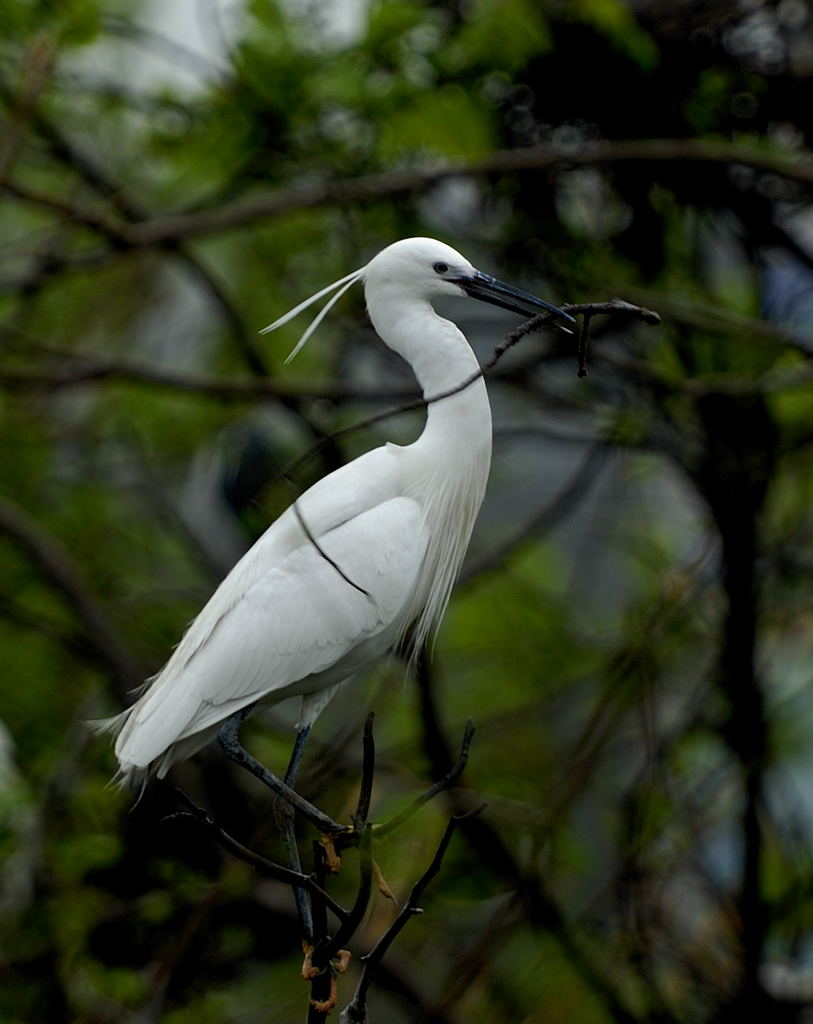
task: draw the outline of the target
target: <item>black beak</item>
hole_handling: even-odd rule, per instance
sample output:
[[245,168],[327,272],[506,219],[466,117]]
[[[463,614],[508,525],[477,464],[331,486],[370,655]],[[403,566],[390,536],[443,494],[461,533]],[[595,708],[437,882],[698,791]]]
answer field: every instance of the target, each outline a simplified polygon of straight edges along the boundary
[[[560,319],[572,324],[576,323],[575,319],[569,314],[555,306],[526,292],[504,283],[478,270],[472,275],[447,278],[460,286],[469,296],[509,310],[526,317],[536,316],[541,312],[547,312]],[[573,333],[570,329],[558,321],[555,326],[566,333]]]

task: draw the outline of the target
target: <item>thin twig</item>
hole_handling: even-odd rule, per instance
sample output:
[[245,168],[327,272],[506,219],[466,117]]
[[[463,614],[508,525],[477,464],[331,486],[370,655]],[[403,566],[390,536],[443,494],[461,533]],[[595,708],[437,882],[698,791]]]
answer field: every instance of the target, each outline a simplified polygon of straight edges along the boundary
[[355,812],[352,817],[354,827],[359,831],[363,830],[367,823],[372,793],[375,767],[375,744],[373,732],[374,712],[370,711],[365,722],[363,737],[363,751],[362,772],[359,795]]
[[318,453],[325,444],[341,437],[345,437],[400,415],[425,408],[432,404],[454,396],[469,387],[492,369],[510,348],[515,345],[528,334],[551,323],[553,319],[551,314],[543,313],[528,320],[510,332],[496,348],[488,361],[457,385],[429,397],[417,398],[337,429],[318,441],[286,468],[281,477],[293,477],[300,468]]
[[406,821],[421,807],[440,793],[449,788],[461,775],[467,763],[471,744],[476,728],[474,720],[470,717],[466,723],[459,756],[455,764],[442,779],[432,785],[421,794],[404,810],[386,822],[374,827],[376,838],[380,838],[392,832]]
[[17,95],[12,99],[10,112],[5,124],[0,145],[0,187],[4,186],[22,145],[25,128],[32,117],[41,95],[47,85],[53,69],[57,50],[54,41],[44,32],[34,38],[23,58],[23,76]]
[[577,375],[580,379],[586,377],[588,373],[587,364],[587,355],[591,315],[585,315],[582,319],[579,331],[577,351],[578,365]]
[[389,947],[411,918],[423,911],[418,904],[429,882],[437,875],[450,842],[455,831],[462,821],[478,816],[485,805],[481,805],[463,814],[453,816],[449,821],[431,863],[420,878],[415,882],[403,907],[389,928],[376,944],[371,952],[363,958],[364,967],[352,1000],[340,1015],[340,1024],[363,1024],[367,1021],[366,1004],[367,995],[378,965]]
[[[327,444],[400,415],[427,407],[432,404],[445,400],[463,391],[492,371],[507,352],[529,334],[551,325],[555,317],[549,313],[542,313],[527,320],[506,335],[487,360],[475,371],[457,385],[431,396],[415,399],[340,428],[316,442],[281,473],[280,478],[293,478],[297,472]],[[562,304],[560,308],[571,315],[625,314],[639,316],[644,322],[655,325],[661,321],[659,315],[651,310],[633,305],[623,300],[615,298],[604,302],[594,303]]]
[[525,542],[531,538],[537,539],[543,533],[561,522],[574,507],[578,500],[596,479],[596,473],[607,454],[607,441],[592,441],[585,457],[572,476],[557,494],[531,517],[517,532],[485,553],[480,559],[469,561],[458,579],[458,587],[485,573],[502,567],[507,559]]
[[660,314],[648,308],[628,302],[617,297],[603,302],[595,302],[575,304],[562,304],[562,310],[574,316],[581,315],[587,317],[598,315],[605,315],[624,314],[639,318],[651,326],[657,326],[661,321]]
[[205,828],[218,844],[233,855],[269,877],[289,885],[305,889],[320,900],[336,915],[340,922],[346,921],[349,913],[326,892],[324,888],[317,883],[314,876],[295,871],[265,858],[246,847],[228,833],[201,807],[195,804],[188,795],[178,788],[177,793],[191,810],[165,816],[162,822],[183,821],[193,821]]

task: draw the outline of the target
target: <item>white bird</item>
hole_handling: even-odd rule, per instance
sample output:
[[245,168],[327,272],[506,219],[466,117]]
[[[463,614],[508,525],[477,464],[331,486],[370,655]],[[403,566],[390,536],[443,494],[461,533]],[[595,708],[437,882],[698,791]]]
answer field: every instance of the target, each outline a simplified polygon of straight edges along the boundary
[[116,734],[117,783],[138,787],[150,775],[164,776],[173,762],[193,754],[213,739],[224,722],[258,702],[275,703],[301,695],[300,735],[307,737],[308,729],[342,683],[400,643],[417,650],[442,618],[484,495],[490,466],[492,433],[489,401],[476,358],[460,329],[436,313],[429,301],[436,296],[466,294],[531,317],[542,310],[568,322],[573,318],[551,305],[480,272],[451,247],[430,238],[411,238],[391,244],[360,269],[322,290],[265,329],[274,330],[322,297],[334,293],[306,331],[289,359],[299,350],[335,302],[356,282],[363,282],[369,316],[380,338],[411,365],[427,400],[474,380],[463,389],[427,405],[426,425],[417,441],[403,447],[390,442],[365,454],[317,482],[281,515],[231,570],[191,625],[165,666],[130,709],[97,725]]

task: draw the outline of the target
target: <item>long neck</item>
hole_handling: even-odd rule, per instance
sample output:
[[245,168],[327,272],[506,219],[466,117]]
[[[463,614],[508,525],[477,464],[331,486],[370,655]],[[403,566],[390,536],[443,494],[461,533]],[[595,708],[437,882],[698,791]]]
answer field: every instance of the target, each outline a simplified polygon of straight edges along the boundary
[[413,602],[415,625],[414,642],[417,649],[441,618],[464,555],[485,491],[490,465],[492,433],[490,406],[483,378],[479,376],[461,390],[445,398],[432,400],[472,379],[480,367],[462,332],[452,323],[438,316],[428,302],[394,301],[390,296],[385,305],[367,301],[371,320],[382,339],[411,364],[427,401],[427,421],[419,438],[401,451],[405,467],[404,490],[421,502],[429,540],[422,578],[424,582]]
[[435,397],[454,390],[478,374],[479,365],[464,335],[454,324],[438,315],[428,301],[396,300],[386,294],[380,302],[368,296],[368,310],[375,329],[386,344],[409,362],[426,399],[430,400],[425,428],[416,445],[435,448],[448,454],[447,458],[438,456],[441,462],[452,461],[459,455],[469,452],[483,457],[483,447],[490,454],[491,438],[491,413],[484,381],[479,376],[461,390],[448,397],[434,401]]

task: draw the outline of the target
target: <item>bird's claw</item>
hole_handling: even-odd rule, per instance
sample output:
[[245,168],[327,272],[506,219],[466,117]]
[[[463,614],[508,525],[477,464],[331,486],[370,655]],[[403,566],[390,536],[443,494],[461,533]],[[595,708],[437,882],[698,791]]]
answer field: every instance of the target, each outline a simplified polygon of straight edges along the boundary
[[302,968],[302,978],[306,981],[310,981],[330,969],[330,989],[327,999],[323,1000],[310,999],[310,1004],[318,1012],[326,1015],[335,1008],[337,1001],[337,988],[336,979],[337,975],[345,973],[348,967],[351,957],[350,951],[343,949],[339,950],[326,966],[321,968],[315,967],[312,961],[315,946],[304,943],[305,957]]
[[341,868],[342,861],[341,856],[336,847],[336,837],[330,835],[322,834],[319,840],[325,851],[325,863],[328,871],[332,874],[338,874]]

